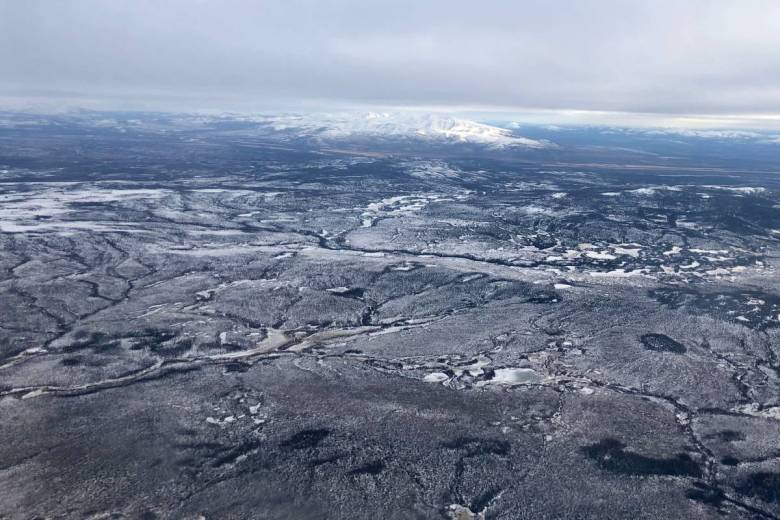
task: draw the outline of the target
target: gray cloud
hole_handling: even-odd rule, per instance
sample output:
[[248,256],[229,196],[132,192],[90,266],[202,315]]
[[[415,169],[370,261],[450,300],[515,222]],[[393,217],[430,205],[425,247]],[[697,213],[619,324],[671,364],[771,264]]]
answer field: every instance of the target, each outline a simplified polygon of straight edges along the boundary
[[119,103],[131,100],[216,109],[220,104],[260,109],[302,101],[314,106],[333,104],[440,105],[665,113],[732,114],[780,112],[780,3],[775,0],[481,0],[391,0],[212,0],[78,0],[63,2],[43,0],[0,0],[0,95],[99,98]]

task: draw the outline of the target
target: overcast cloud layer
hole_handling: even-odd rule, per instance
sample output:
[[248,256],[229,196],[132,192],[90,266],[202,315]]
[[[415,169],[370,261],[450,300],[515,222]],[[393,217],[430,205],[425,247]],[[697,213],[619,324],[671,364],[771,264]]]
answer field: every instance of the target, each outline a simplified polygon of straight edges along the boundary
[[542,109],[724,115],[780,114],[780,0],[481,0],[277,0],[273,1],[121,0],[0,0],[0,97],[95,99],[120,107],[146,103],[157,108],[211,108],[271,110],[276,106],[382,105],[482,107],[487,110]]

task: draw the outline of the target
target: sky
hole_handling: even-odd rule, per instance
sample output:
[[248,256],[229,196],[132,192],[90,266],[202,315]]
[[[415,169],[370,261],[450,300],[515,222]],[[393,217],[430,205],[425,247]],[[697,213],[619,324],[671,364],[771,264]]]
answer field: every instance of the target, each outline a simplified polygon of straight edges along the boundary
[[164,0],[0,0],[0,107],[65,109],[71,107],[184,111],[316,111],[353,108],[414,109],[518,118],[550,123],[607,121],[632,125],[780,127],[780,0]]

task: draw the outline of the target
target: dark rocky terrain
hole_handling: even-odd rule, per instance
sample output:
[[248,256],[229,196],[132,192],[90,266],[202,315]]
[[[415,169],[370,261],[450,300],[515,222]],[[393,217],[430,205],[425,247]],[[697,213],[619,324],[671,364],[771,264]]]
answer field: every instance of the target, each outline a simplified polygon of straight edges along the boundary
[[141,114],[105,121],[94,116],[49,118],[4,114],[0,137],[0,518],[207,518],[372,518],[611,519],[780,518],[780,179],[773,147],[723,145],[690,138],[691,148],[654,136],[654,153],[570,144],[522,150],[359,140],[336,144],[225,119],[196,125]]

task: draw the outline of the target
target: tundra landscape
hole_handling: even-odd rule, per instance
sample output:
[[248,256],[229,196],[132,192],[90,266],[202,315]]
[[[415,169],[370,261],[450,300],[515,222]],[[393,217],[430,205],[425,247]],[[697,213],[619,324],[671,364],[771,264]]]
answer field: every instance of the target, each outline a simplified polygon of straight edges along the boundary
[[240,117],[86,112],[49,116],[4,112],[0,125],[0,518],[470,518],[779,518],[780,510],[780,179],[776,170],[779,145],[763,134],[691,133],[499,126],[443,117],[409,118],[383,114],[312,118],[285,116]]

